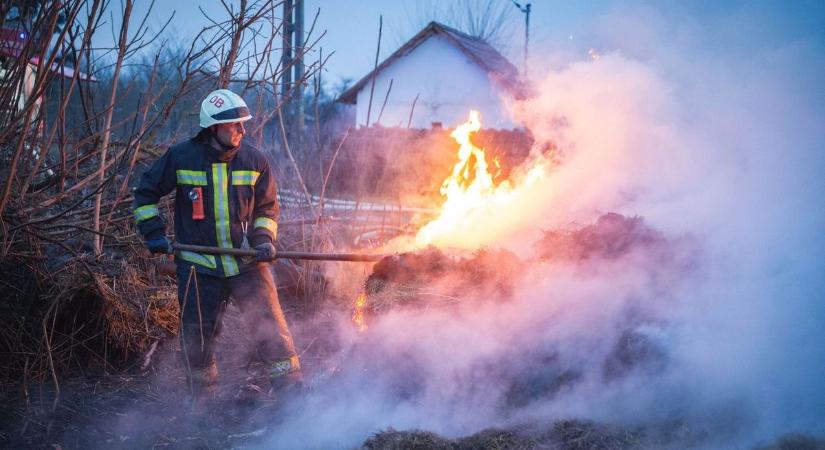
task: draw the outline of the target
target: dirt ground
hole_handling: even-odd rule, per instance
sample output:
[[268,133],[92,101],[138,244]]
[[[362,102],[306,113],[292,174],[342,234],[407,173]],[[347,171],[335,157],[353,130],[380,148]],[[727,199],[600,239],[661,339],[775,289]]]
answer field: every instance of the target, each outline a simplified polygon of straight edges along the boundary
[[[274,429],[290,414],[289,405],[299,401],[305,391],[294,390],[268,395],[258,394],[250,385],[265,386],[258,374],[262,367],[251,358],[252,344],[245,340],[242,321],[236,308],[230,306],[225,319],[225,332],[221,337],[218,349],[221,383],[217,399],[204,412],[192,412],[187,402],[188,391],[184,371],[178,361],[177,343],[174,339],[161,345],[145,373],[113,375],[91,379],[76,378],[61,383],[59,399],[53,384],[24,385],[0,385],[0,448],[89,449],[220,449],[267,448]],[[669,448],[701,448],[701,435],[694,430],[685,430],[676,425],[667,429],[624,428],[581,420],[566,420],[516,429],[490,429],[457,439],[449,439],[424,430],[377,430],[359,448],[373,450],[442,449],[446,450],[497,449],[608,450]],[[323,317],[311,323],[295,323],[292,327],[308,379],[322,379],[327,367],[329,357],[336,349],[330,338],[333,318]],[[799,435],[788,435],[755,450],[825,450],[825,440]]]
[[[173,338],[159,345],[148,368],[141,373],[121,374],[92,378],[76,378],[59,383],[59,397],[53,383],[41,384],[7,384],[0,386],[0,399],[4,406],[0,412],[0,448],[90,449],[105,448],[235,448],[253,446],[282,415],[281,406],[288,402],[287,396],[300,395],[299,391],[270,393],[264,376],[263,365],[255,360],[253,344],[246,339],[243,322],[237,309],[230,305],[225,316],[224,329],[218,348],[218,358],[221,371],[219,391],[216,399],[203,412],[193,412],[189,405],[189,391],[183,366],[179,361],[177,340]],[[331,344],[322,338],[331,335],[323,329],[332,325],[328,321],[321,320],[308,324],[293,324],[292,331],[299,348],[306,375],[311,377],[323,370],[322,363]]]

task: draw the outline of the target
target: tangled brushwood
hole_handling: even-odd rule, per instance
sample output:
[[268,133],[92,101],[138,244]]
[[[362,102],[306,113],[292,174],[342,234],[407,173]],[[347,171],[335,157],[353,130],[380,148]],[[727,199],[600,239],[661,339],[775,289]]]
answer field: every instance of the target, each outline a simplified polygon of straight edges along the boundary
[[[178,304],[172,280],[154,273],[154,266],[149,260],[138,257],[97,259],[85,252],[51,261],[47,258],[7,258],[3,265],[4,300],[0,305],[0,354],[4,355],[0,373],[3,380],[21,380],[40,381],[72,375],[91,375],[127,369],[136,365],[153,344],[178,332]],[[46,255],[53,250],[49,244],[45,250]]]
[[[156,341],[176,332],[178,309],[171,280],[157,274],[134,228],[131,190],[144,167],[171,145],[194,134],[198,123],[190,116],[205,94],[218,87],[236,89],[254,106],[246,140],[271,156],[282,128],[293,120],[279,116],[283,100],[271,94],[278,91],[283,68],[269,60],[271,54],[251,55],[244,51],[263,28],[273,42],[281,42],[283,25],[274,13],[281,3],[266,0],[245,2],[206,18],[207,25],[184,47],[158,38],[172,21],[171,17],[157,29],[150,29],[151,5],[141,10],[133,0],[124,1],[118,15],[101,0],[79,0],[70,2],[5,2],[0,11],[0,24],[5,32],[0,40],[0,269],[0,377],[4,381],[57,381],[69,374],[91,374],[129,369]],[[296,92],[284,92],[285,97],[303,98],[303,89],[325,61],[301,62],[300,76],[293,78]],[[117,42],[109,49],[94,48],[100,24],[111,20],[119,29]],[[158,204],[163,216],[171,218],[173,212],[168,200]],[[303,50],[311,51],[318,38],[308,32]],[[289,185],[290,179],[279,177],[279,183]]]

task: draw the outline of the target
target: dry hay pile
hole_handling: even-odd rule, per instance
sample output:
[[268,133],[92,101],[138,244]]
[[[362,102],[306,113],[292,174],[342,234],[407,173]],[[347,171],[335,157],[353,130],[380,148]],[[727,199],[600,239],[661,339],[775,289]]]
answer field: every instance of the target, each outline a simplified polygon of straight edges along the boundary
[[427,307],[437,305],[449,305],[469,296],[477,296],[482,295],[496,299],[506,299],[510,297],[517,278],[516,274],[523,264],[515,254],[505,250],[481,250],[468,258],[455,258],[448,256],[438,249],[432,247],[418,253],[405,253],[384,258],[375,265],[365,284],[366,300],[365,310],[371,315],[380,313],[396,307]]
[[537,244],[538,251],[537,258],[546,261],[584,261],[594,259],[605,259],[610,260],[619,258],[633,251],[642,250],[648,252],[667,252],[673,243],[667,239],[659,232],[647,226],[642,218],[638,217],[629,218],[617,213],[607,213],[598,218],[596,223],[578,228],[546,231]]
[[612,450],[652,448],[646,446],[644,433],[637,429],[629,429],[586,421],[567,420],[557,422],[548,428],[534,427],[523,427],[506,430],[493,428],[481,431],[471,436],[450,440],[433,433],[418,430],[400,431],[391,429],[375,434],[362,445],[363,450],[397,450],[422,449],[465,450],[483,449],[498,450],[531,450],[535,449],[570,450]]
[[370,316],[398,307],[412,306],[425,307],[454,303],[466,298],[485,297],[499,299],[511,298],[514,287],[520,282],[520,276],[528,265],[539,263],[585,262],[589,260],[614,260],[638,250],[654,256],[661,265],[690,259],[674,251],[680,248],[679,241],[667,239],[660,232],[648,227],[640,217],[629,218],[617,213],[609,213],[602,216],[593,224],[573,229],[547,231],[535,246],[537,250],[533,259],[524,261],[508,250],[481,249],[470,258],[454,258],[433,247],[417,252],[404,253],[384,258],[375,265],[365,284],[366,302],[364,309]]
[[176,288],[168,282],[152,283],[145,274],[154,272],[150,269],[137,269],[141,265],[152,267],[151,262],[143,261],[135,265],[124,259],[119,260],[108,260],[98,264],[93,281],[88,274],[81,271],[65,272],[57,278],[57,285],[66,287],[54,301],[71,304],[78,298],[86,298],[90,294],[97,297],[99,308],[99,317],[105,324],[106,342],[116,350],[124,353],[124,357],[134,354],[141,354],[150,346],[152,342],[176,333],[179,325],[179,310]]
[[782,436],[775,442],[771,444],[757,448],[756,450],[825,450],[825,439],[818,439],[811,436],[794,433]]
[[[417,430],[401,431],[390,429],[375,434],[362,445],[361,450],[408,450],[412,449],[465,450],[632,450],[700,448],[728,448],[732,445],[712,441],[712,436],[701,430],[692,430],[683,423],[675,422],[646,427],[626,427],[580,420],[563,420],[546,427],[535,426],[517,427],[510,429],[486,429],[470,436],[456,439],[448,439],[431,432]],[[757,447],[753,450],[825,450],[825,439],[799,434],[788,434],[767,445]]]
[[110,256],[97,259],[82,250],[70,255],[55,247],[46,247],[42,257],[8,258],[4,263],[4,297],[0,319],[0,352],[3,356],[0,375],[5,380],[26,380],[41,381],[48,378],[56,379],[75,374],[87,375],[129,368],[160,339],[176,334],[178,326],[178,306],[173,281],[156,273],[152,262],[139,256]]
[[[593,224],[571,231],[551,233],[538,245],[536,259],[524,261],[506,250],[483,250],[468,258],[453,258],[434,248],[385,258],[375,265],[365,285],[365,296],[360,312],[367,326],[380,315],[395,309],[418,309],[447,308],[469,302],[508,301],[525,280],[524,275],[532,265],[543,264],[574,263],[597,258],[605,260],[615,259],[641,248],[654,249],[654,254],[668,254],[672,242],[646,226],[640,218],[626,218],[617,214],[607,214]],[[538,345],[522,348],[519,352],[478,362],[477,371],[507,384],[501,407],[507,409],[525,407],[534,402],[553,399],[560,392],[584,380],[584,368],[562,362],[557,345]],[[638,372],[657,374],[667,367],[669,356],[658,336],[665,325],[654,318],[635,312],[620,325],[624,328],[611,332],[609,346],[596,367],[603,382],[609,383]],[[418,388],[401,383],[397,391],[404,395],[414,395]],[[401,371],[412,370],[401,364]],[[399,373],[399,379],[407,379]]]
[[[428,307],[436,304],[419,293],[426,286],[436,286],[447,278],[457,287],[454,302],[475,298],[471,295],[461,295],[476,287],[482,293],[506,279],[504,293],[521,284],[520,269],[532,264],[563,264],[589,267],[591,262],[620,262],[620,268],[628,261],[640,261],[654,283],[669,283],[666,273],[683,274],[682,269],[695,270],[697,245],[689,237],[671,238],[648,226],[642,218],[610,213],[587,225],[563,230],[547,231],[537,244],[535,258],[525,261],[505,252],[485,251],[477,258],[453,259],[434,249],[389,258],[378,263],[366,284],[367,306],[374,315],[395,307]],[[430,432],[417,430],[399,431],[390,429],[374,435],[363,444],[364,449],[614,449],[693,448],[704,446],[716,437],[714,431],[677,420],[631,427],[577,420],[566,420],[551,424],[503,430],[489,429],[468,437],[449,439]],[[583,373],[561,362],[552,346],[538,345],[533,348],[520,348],[512,361],[498,356],[494,361],[484,362],[474,369],[507,386],[501,407],[503,412],[551,400],[562,390],[581,381]],[[610,349],[599,362],[600,381],[610,383],[639,371],[650,374],[662,373],[670,362],[667,350],[655,337],[657,328],[669,326],[650,317],[629,317]],[[790,435],[759,449],[808,450],[825,450],[825,442],[808,436]],[[408,366],[402,366],[397,378],[405,379],[402,373],[411,373]],[[499,273],[506,267],[515,267],[504,276]],[[525,367],[516,360],[533,362]]]

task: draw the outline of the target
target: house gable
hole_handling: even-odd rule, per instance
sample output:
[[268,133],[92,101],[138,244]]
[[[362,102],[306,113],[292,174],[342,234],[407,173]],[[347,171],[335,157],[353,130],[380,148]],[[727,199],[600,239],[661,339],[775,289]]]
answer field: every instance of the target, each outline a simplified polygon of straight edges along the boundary
[[[519,81],[517,71],[514,66],[485,42],[433,22],[384,61],[373,71],[345,92],[338,100],[344,103],[356,103],[356,125],[365,126],[369,114],[370,124],[419,128],[430,128],[434,122],[449,127],[466,120],[469,109],[480,109],[485,127],[496,128],[512,128],[513,124],[506,116],[502,96],[517,96]],[[370,107],[370,95],[373,79],[375,86]]]

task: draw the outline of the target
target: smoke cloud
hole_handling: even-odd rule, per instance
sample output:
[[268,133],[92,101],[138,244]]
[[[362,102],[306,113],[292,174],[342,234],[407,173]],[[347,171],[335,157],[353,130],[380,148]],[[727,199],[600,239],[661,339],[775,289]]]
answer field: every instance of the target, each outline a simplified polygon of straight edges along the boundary
[[[360,335],[343,319],[338,371],[314,384],[309,396],[293,399],[267,445],[282,448],[351,448],[382,429],[424,429],[455,438],[487,428],[578,418],[632,425],[683,426],[688,439],[674,447],[745,448],[766,443],[786,432],[825,435],[825,350],[825,236],[825,176],[825,103],[820,85],[825,78],[825,54],[821,37],[806,31],[805,11],[747,11],[734,7],[714,11],[713,19],[692,10],[661,11],[645,7],[624,7],[595,21],[583,47],[548,51],[543,75],[535,78],[535,98],[513,104],[511,113],[535,135],[538,147],[553,141],[561,163],[511,211],[502,211],[508,222],[497,244],[528,258],[541,230],[591,221],[609,211],[641,216],[672,243],[668,259],[642,248],[617,259],[534,265],[518,279],[511,299],[469,293],[457,306],[424,310],[397,309],[377,317],[366,333]],[[643,336],[654,355],[642,366],[615,369],[616,345],[627,335]]]

